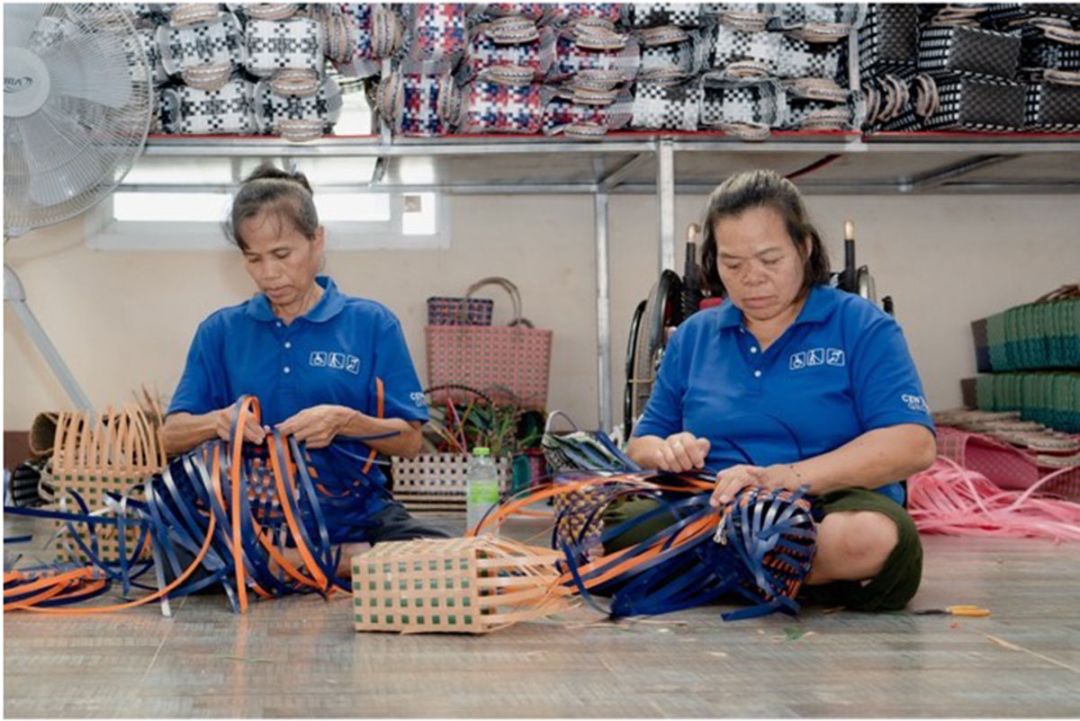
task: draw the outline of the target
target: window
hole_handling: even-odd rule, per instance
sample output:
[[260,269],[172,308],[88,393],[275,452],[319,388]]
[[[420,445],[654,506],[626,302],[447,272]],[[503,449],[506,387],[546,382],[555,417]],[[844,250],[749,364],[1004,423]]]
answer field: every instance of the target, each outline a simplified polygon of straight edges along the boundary
[[[88,245],[98,250],[167,251],[231,249],[221,230],[232,198],[241,179],[247,176],[263,159],[255,158],[142,156],[112,196],[101,227],[88,234]],[[407,249],[433,249],[450,247],[444,199],[435,193],[380,192],[370,189],[378,166],[372,158],[320,157],[289,159],[291,166],[307,175],[313,186],[320,219],[327,229],[327,245],[332,250]]]

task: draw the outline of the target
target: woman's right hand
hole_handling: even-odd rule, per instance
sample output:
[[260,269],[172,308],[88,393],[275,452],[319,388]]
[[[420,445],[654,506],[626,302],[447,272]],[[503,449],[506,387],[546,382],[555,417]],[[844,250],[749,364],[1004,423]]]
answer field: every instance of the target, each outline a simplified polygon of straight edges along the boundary
[[660,443],[655,450],[654,467],[659,470],[670,472],[687,472],[704,468],[708,452],[710,448],[710,442],[705,438],[699,438],[688,432],[680,432],[669,436]]
[[[228,441],[232,440],[233,405],[216,411],[215,422],[215,429],[218,437],[223,440]],[[265,441],[266,429],[260,426],[250,415],[246,422],[244,430],[244,442],[260,445]]]

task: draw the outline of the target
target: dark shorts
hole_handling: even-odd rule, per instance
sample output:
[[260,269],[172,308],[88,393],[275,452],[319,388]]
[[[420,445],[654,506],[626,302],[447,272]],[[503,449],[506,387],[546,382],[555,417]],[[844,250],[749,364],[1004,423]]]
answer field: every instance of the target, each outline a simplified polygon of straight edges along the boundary
[[451,534],[436,526],[413,517],[399,502],[393,502],[374,515],[375,525],[366,540],[374,545],[381,542],[411,540],[421,538],[450,538]]
[[818,499],[824,515],[836,512],[870,511],[880,513],[891,519],[898,529],[898,543],[887,558],[881,572],[866,584],[855,581],[841,581],[815,586],[804,586],[799,599],[805,603],[833,607],[842,606],[852,610],[867,611],[893,611],[903,609],[917,591],[921,580],[923,553],[917,530],[911,517],[904,508],[891,499],[877,492],[864,489],[847,489],[827,494]]
[[[842,606],[851,610],[868,611],[888,611],[902,609],[917,591],[921,579],[922,565],[922,548],[914,523],[904,508],[881,493],[855,488],[829,493],[815,500],[815,508],[822,516],[837,512],[870,511],[882,513],[896,524],[898,531],[898,543],[888,557],[881,572],[866,584],[854,581],[843,581],[814,586],[803,586],[798,600],[805,604],[833,607]],[[662,513],[604,543],[606,552],[612,552],[643,541],[672,523],[675,519],[669,514]],[[609,529],[657,508],[657,501],[647,498],[632,498],[614,502],[604,514],[604,526]]]

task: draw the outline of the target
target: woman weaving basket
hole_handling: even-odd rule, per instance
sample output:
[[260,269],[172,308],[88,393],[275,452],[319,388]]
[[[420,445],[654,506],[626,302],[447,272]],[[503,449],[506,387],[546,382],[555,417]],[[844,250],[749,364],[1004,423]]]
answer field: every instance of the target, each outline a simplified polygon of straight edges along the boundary
[[[934,428],[919,378],[897,322],[861,297],[828,287],[829,262],[819,236],[809,222],[800,193],[791,182],[768,170],[733,175],[713,192],[706,211],[703,260],[706,275],[728,299],[723,305],[696,313],[677,329],[665,354],[651,398],[630,442],[628,456],[644,467],[676,472],[708,470],[717,474],[712,504],[723,505],[745,486],[810,490],[819,517],[817,552],[803,592],[809,600],[863,610],[901,609],[918,590],[923,553],[914,524],[905,510],[901,479],[929,467],[936,455]],[[654,509],[657,502],[639,498],[611,507],[607,527]],[[608,552],[642,539],[657,529],[645,522],[611,543]]]
[[306,444],[308,451],[336,452],[332,476],[321,475],[322,507],[332,544],[374,542],[448,535],[415,520],[385,491],[385,478],[377,466],[362,462],[371,452],[410,457],[420,452],[422,424],[428,417],[420,385],[397,317],[381,303],[342,294],[329,277],[317,275],[324,262],[325,229],[319,223],[308,179],[264,164],[245,180],[232,203],[228,232],[242,254],[244,266],[260,292],[249,300],[214,312],[198,327],[161,433],[167,454],[183,453],[213,438],[229,440],[235,400],[249,394],[259,399],[263,425],[250,420],[243,430],[245,442],[262,445],[271,427]]

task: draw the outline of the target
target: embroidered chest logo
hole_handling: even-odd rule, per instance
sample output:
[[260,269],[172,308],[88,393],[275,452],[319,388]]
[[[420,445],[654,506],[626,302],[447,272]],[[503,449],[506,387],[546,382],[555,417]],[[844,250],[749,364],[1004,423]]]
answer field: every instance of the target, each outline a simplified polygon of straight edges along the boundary
[[330,368],[336,370],[342,370],[354,374],[359,374],[360,368],[360,359],[353,355],[338,352],[318,351],[313,351],[309,357],[309,366],[319,368]]
[[794,353],[789,357],[789,370],[800,370],[805,368],[824,365],[835,366],[844,366],[846,363],[844,350],[836,348],[815,348]]

